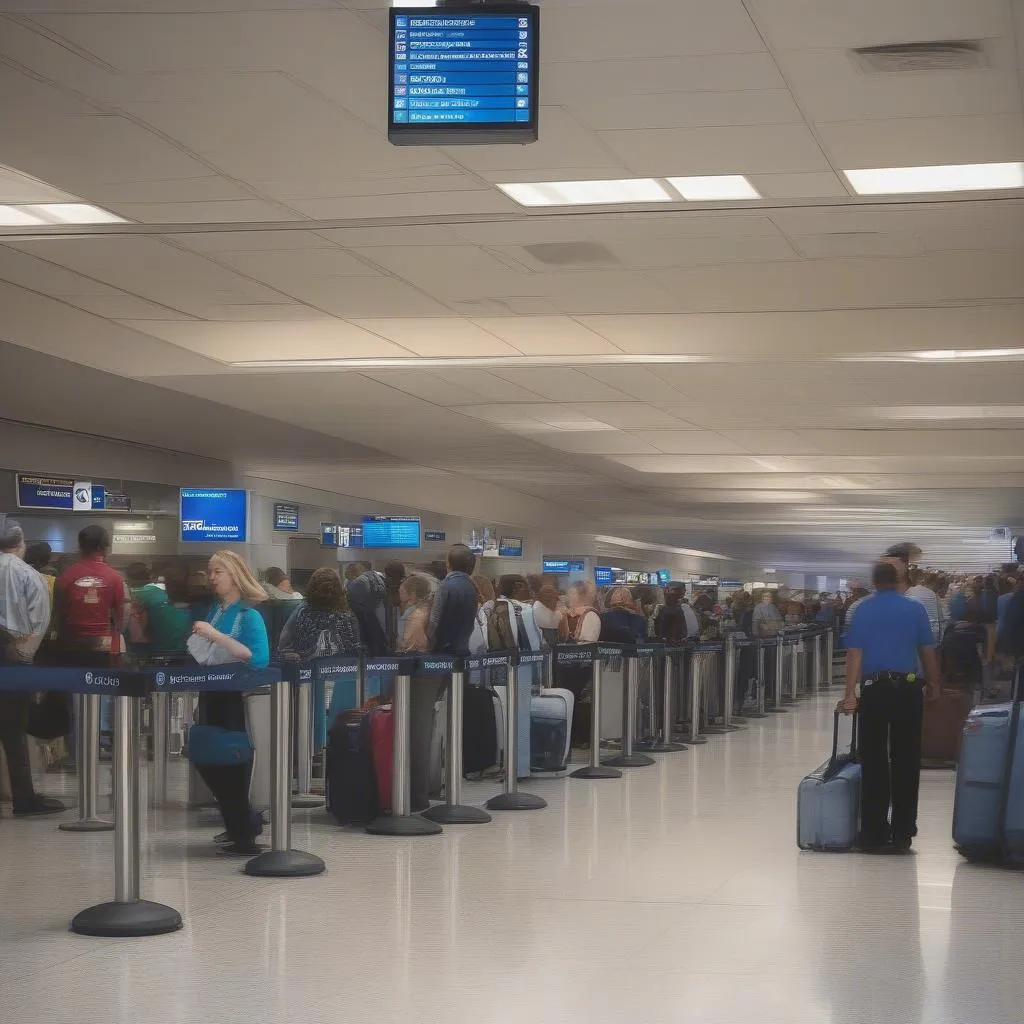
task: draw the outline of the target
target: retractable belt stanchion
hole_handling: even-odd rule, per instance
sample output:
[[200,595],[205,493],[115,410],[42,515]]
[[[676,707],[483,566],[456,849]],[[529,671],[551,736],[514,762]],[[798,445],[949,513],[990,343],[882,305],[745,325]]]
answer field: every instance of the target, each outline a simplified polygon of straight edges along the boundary
[[71,922],[71,930],[80,934],[104,937],[137,937],[167,933],[182,928],[181,914],[171,907],[141,899],[140,842],[141,814],[139,786],[139,727],[140,717],[139,698],[145,693],[147,678],[142,673],[117,670],[66,670],[77,671],[89,688],[101,686],[114,695],[114,741],[113,764],[114,824],[114,900],[82,910]]
[[811,690],[816,695],[819,693],[823,683],[823,661],[824,633],[817,633],[813,639],[812,656],[812,677]]
[[788,698],[784,698],[788,703],[793,704],[798,702],[799,662],[799,655],[800,641],[798,637],[794,637],[787,640],[787,645],[789,648],[789,664],[790,666],[789,677],[790,690]]
[[626,660],[625,684],[623,688],[622,739],[621,753],[604,760],[605,765],[616,768],[626,768],[650,766],[656,764],[655,760],[645,754],[634,751],[637,720],[638,688],[638,676],[639,660],[642,658],[651,659],[660,648],[641,644],[635,647],[625,646],[610,648],[600,648],[610,654],[621,654]]
[[729,633],[724,640],[724,658],[723,662],[724,680],[724,695],[723,724],[725,728],[731,731],[736,731],[742,728],[743,718],[734,712],[736,679],[738,669],[737,642],[735,633]]
[[743,707],[743,718],[748,719],[757,719],[767,717],[765,706],[764,672],[765,668],[763,647],[760,641],[740,636],[736,641],[736,650],[750,649],[757,683],[756,706],[752,709],[748,707]]
[[170,700],[167,692],[153,692],[150,698],[152,736],[153,782],[151,801],[155,807],[164,807],[168,801],[168,745],[170,718]]
[[703,709],[706,720],[702,730],[708,735],[721,735],[733,730],[727,723],[724,707],[726,703],[726,681],[724,673],[716,672],[710,684],[715,686],[719,691],[723,708],[721,716],[721,722],[712,722],[710,712],[709,666],[713,669],[719,668],[719,659],[724,649],[723,643],[716,641],[708,641],[700,644],[698,648],[705,653],[703,680]]
[[[672,698],[673,680],[673,658],[682,654],[682,649],[665,647],[662,653],[661,665],[662,669],[662,682],[660,724],[660,738],[650,743],[636,746],[647,753],[677,752],[689,749],[684,744],[673,741],[673,702]],[[655,673],[652,661],[652,690],[651,703],[652,707],[656,705],[654,679]]]
[[834,681],[834,665],[833,665],[835,653],[834,640],[834,628],[828,627],[824,633],[825,641],[825,686],[831,688]]
[[[393,740],[391,814],[380,816],[365,827],[369,834],[404,837],[436,835],[443,831],[440,825],[422,815],[411,813],[410,764],[410,694],[413,674],[421,664],[424,672],[438,673],[437,663],[445,664],[444,660],[424,658],[422,662],[416,657],[398,656],[394,658],[366,663],[365,667],[380,665],[384,672],[397,672],[394,678],[392,704]],[[461,779],[461,762],[459,775]]]
[[[447,707],[446,742],[445,748],[446,766],[444,794],[445,800],[423,812],[423,817],[438,824],[481,824],[491,822],[492,817],[479,807],[462,804],[463,760],[463,712],[466,660],[461,658],[432,658],[423,660],[423,673],[428,674],[450,674]],[[508,657],[504,655],[479,660],[500,667],[507,666]],[[514,698],[509,694],[509,702]]]
[[570,777],[582,779],[613,779],[622,777],[622,772],[601,762],[601,740],[602,661],[596,645],[558,648],[555,655],[558,664],[569,665],[576,665],[592,662],[592,676],[591,691],[592,695],[590,741],[590,764],[573,772]]
[[70,832],[86,832],[109,831],[114,829],[114,822],[100,818],[98,811],[100,705],[102,697],[97,693],[75,693],[78,771],[78,820],[62,823],[58,826],[60,830]]
[[775,670],[774,703],[772,710],[776,712],[783,712],[787,710],[784,705],[785,650],[782,634],[778,634],[775,641]]
[[690,708],[690,734],[688,741],[691,745],[708,743],[708,736],[701,733],[701,711],[703,690],[705,685],[705,665],[706,659],[703,655],[700,644],[696,644],[691,650],[690,659],[689,684]]
[[247,875],[263,877],[304,877],[322,873],[326,866],[322,859],[312,854],[291,849],[292,772],[292,698],[291,683],[275,670],[268,670],[274,677],[271,682],[271,748],[272,770],[271,805],[271,848],[248,861],[243,870]]
[[[518,786],[518,667],[541,663],[545,657],[542,653],[512,653],[507,662],[507,692],[505,722],[505,765],[504,792],[487,801],[486,806],[492,810],[523,810],[540,809],[547,806],[547,802],[538,796],[519,791]],[[487,657],[468,662],[467,667],[476,667],[475,662],[487,663]]]
[[325,798],[312,794],[313,729],[313,680],[316,669],[314,665],[299,665],[294,673],[296,723],[295,727],[295,791],[291,797],[291,807],[296,808],[314,808],[322,806]]
[[[780,684],[779,640],[775,637],[770,639],[766,638],[758,639],[760,685],[759,710],[767,714],[784,713],[786,709],[782,707],[778,696]],[[774,684],[772,690],[770,703],[768,699],[767,670],[769,657],[771,657],[774,671]]]

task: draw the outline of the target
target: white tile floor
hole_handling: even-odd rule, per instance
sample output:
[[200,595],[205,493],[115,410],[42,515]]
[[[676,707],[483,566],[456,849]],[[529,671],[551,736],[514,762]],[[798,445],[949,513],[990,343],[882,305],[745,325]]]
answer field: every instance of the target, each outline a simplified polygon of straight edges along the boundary
[[111,836],[57,833],[54,820],[0,822],[0,1021],[127,1024],[360,1021],[462,1024],[621,1024],[727,1024],[1019,1024],[1024,1017],[1024,875],[965,865],[950,847],[952,775],[925,773],[918,854],[908,858],[800,854],[794,844],[795,789],[799,778],[822,760],[830,740],[830,700],[824,697],[786,715],[769,718],[611,782],[543,781],[530,787],[550,800],[549,810],[500,816],[491,825],[449,830],[438,838],[395,840],[339,831],[316,813],[299,816],[295,844],[323,855],[329,871],[316,879],[252,880],[212,853],[210,827],[196,828],[194,816],[175,809],[151,817],[145,843],[145,895],[180,908],[187,925],[178,934],[140,940],[96,940],[67,933],[72,913],[110,895]]

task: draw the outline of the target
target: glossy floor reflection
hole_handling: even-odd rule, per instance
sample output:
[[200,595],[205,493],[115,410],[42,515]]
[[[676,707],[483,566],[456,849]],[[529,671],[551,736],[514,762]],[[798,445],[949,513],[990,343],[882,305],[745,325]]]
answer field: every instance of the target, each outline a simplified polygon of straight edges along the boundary
[[[798,853],[794,842],[797,780],[822,760],[831,738],[830,700],[826,696],[686,752],[669,755],[614,782],[543,781],[529,787],[549,799],[548,810],[496,816],[493,825],[453,828],[436,838],[396,840],[340,831],[315,812],[297,815],[295,844],[325,857],[328,874],[294,881],[250,879],[212,852],[213,827],[177,808],[150,815],[145,840],[144,895],[180,908],[187,926],[175,935],[139,940],[97,940],[70,935],[66,925],[75,911],[111,893],[111,837],[56,832],[55,821],[0,821],[0,1020],[150,1024],[353,1021],[465,1024],[602,1024],[608,1022],[727,1024],[1018,1024],[1024,1016],[1024,875],[963,865],[950,846],[952,774],[928,772],[923,779],[921,832],[917,856],[899,859]],[[467,786],[466,799],[483,799],[494,789]]]

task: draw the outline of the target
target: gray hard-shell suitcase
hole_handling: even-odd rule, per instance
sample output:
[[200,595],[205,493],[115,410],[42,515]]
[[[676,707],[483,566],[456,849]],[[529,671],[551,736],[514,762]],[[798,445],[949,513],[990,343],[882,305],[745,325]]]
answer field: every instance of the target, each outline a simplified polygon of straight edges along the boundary
[[855,844],[859,829],[861,785],[861,767],[856,753],[857,717],[853,716],[852,735],[849,753],[839,754],[839,724],[841,712],[836,710],[834,720],[832,756],[814,772],[803,779],[798,788],[797,831],[798,846],[805,850],[838,852],[848,850]]

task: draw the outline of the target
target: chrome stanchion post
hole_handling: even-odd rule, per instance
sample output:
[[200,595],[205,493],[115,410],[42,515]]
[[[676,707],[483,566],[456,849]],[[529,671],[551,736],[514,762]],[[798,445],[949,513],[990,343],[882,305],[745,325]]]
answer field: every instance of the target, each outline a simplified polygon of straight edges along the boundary
[[[139,787],[139,698],[120,694],[115,699],[113,778],[114,808],[114,900],[82,911],[72,920],[71,930],[79,934],[106,937],[137,937],[167,933],[183,927],[180,912],[170,907],[140,899],[140,837],[141,815]],[[140,675],[118,675],[118,690],[131,689],[131,680],[141,681]]]
[[291,798],[291,806],[297,808],[313,808],[323,806],[324,799],[312,793],[313,729],[313,669],[309,667],[299,667],[297,675],[295,708],[296,706],[296,791]]
[[152,755],[153,759],[153,790],[150,798],[155,807],[164,807],[168,801],[168,779],[167,774],[168,762],[169,714],[169,693],[157,691],[151,694]]
[[584,779],[610,779],[622,777],[622,772],[615,768],[602,763],[600,755],[601,743],[601,685],[603,664],[599,650],[591,648],[589,652],[593,664],[592,685],[591,683],[592,699],[591,709],[590,764],[573,772],[570,777]]
[[78,773],[78,817],[76,821],[62,823],[58,826],[60,830],[70,832],[87,832],[110,831],[115,828],[114,822],[100,818],[98,812],[99,760],[99,741],[101,697],[98,693],[75,694]]
[[744,709],[744,718],[757,719],[768,717],[765,707],[765,662],[763,646],[760,640],[743,639],[737,642],[738,646],[743,645],[751,648],[757,685],[756,704],[754,709]]
[[724,690],[725,704],[723,714],[723,726],[730,731],[737,731],[741,725],[735,724],[744,720],[733,712],[736,696],[735,692],[738,663],[735,634],[731,633],[726,635],[724,643]]
[[796,703],[798,699],[799,659],[799,641],[795,639],[789,643],[790,685],[790,694],[788,699],[789,703]]
[[720,651],[709,647],[704,670],[702,692],[702,705],[705,722],[702,730],[708,735],[721,735],[731,731],[726,721],[724,709],[726,698],[726,680],[723,672],[714,671],[714,675],[711,683],[718,691],[723,709],[721,716],[721,723],[711,721],[710,694],[710,688],[708,684],[708,664],[714,670],[718,670],[721,666],[719,659]]
[[812,651],[813,657],[812,675],[813,681],[811,689],[816,696],[819,692],[822,685],[824,634],[819,632],[814,638]]
[[[673,713],[672,688],[673,681],[672,660],[675,653],[667,648],[662,653],[662,680],[660,738],[642,748],[647,752],[676,752],[688,749],[684,744],[672,741]],[[652,692],[651,703],[652,709],[656,704],[654,693],[654,684],[655,670],[652,662]]]
[[[463,712],[465,677],[464,662],[449,659],[444,667],[450,674],[447,706],[446,743],[446,772],[443,803],[435,804],[423,813],[424,818],[440,824],[479,824],[491,822],[492,817],[480,808],[462,804],[463,760]],[[506,749],[506,758],[510,755]]]
[[247,875],[263,877],[304,877],[322,873],[327,867],[322,859],[312,854],[291,849],[292,771],[292,724],[291,719],[292,701],[291,684],[287,679],[281,678],[271,684],[271,749],[272,767],[271,806],[271,848],[248,861],[243,870]]
[[776,712],[782,712],[786,710],[783,699],[785,658],[784,646],[782,637],[779,633],[776,638],[775,663],[775,673],[774,706],[772,710]]
[[621,754],[605,759],[603,763],[611,767],[640,767],[654,765],[656,761],[645,754],[633,751],[637,726],[638,674],[639,658],[636,650],[622,652],[626,658],[626,676],[623,691],[622,738]]
[[403,837],[437,835],[443,831],[441,826],[419,814],[411,813],[410,758],[410,713],[411,665],[400,662],[398,672],[394,680],[392,705],[393,739],[392,770],[391,814],[380,816],[366,826],[366,831],[371,834]]
[[690,736],[688,742],[692,744],[708,743],[707,736],[701,734],[701,700],[704,683],[704,657],[702,652],[695,649],[691,652],[690,665]]
[[825,634],[825,685],[830,688],[833,684],[834,654],[834,631],[832,627],[827,627]]
[[505,726],[505,769],[504,792],[487,801],[486,807],[493,810],[519,810],[540,809],[547,806],[547,802],[538,796],[518,791],[518,677],[519,656],[514,654],[509,658],[506,679],[507,692]]

